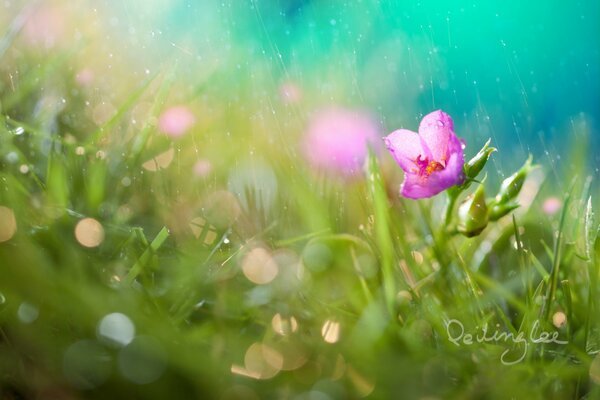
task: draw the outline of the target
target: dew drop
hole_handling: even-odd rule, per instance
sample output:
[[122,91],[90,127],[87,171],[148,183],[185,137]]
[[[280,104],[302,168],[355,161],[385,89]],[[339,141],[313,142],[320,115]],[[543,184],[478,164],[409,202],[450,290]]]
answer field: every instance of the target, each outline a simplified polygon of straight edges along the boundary
[[20,321],[26,324],[29,324],[35,321],[39,317],[39,312],[38,308],[31,304],[26,302],[20,303],[17,313],[18,317]]
[[135,327],[132,321],[125,315],[121,313],[112,313],[103,317],[99,323],[97,329],[97,335],[99,339],[104,340],[112,344],[119,346],[124,346],[130,343],[135,338]]

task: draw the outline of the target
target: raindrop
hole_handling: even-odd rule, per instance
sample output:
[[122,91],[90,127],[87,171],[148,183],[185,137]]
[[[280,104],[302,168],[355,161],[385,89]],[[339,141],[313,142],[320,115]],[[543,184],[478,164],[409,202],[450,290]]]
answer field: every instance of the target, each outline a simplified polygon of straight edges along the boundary
[[13,237],[17,230],[17,225],[15,216],[13,210],[9,208],[4,206],[0,206],[0,243],[10,240]]
[[323,271],[328,268],[328,267],[332,261],[332,255],[331,251],[328,246],[322,243],[312,243],[307,245],[303,252],[302,257],[304,265],[309,269],[314,272],[319,272]]
[[112,313],[103,317],[97,328],[97,335],[99,339],[103,339],[112,344],[119,346],[124,346],[130,343],[135,336],[135,327],[131,320],[125,315],[121,313]]
[[279,373],[283,367],[284,361],[283,356],[276,350],[270,347],[260,343],[253,343],[246,351],[244,359],[246,370],[257,377],[257,379],[270,379]]
[[99,246],[103,242],[104,238],[104,230],[101,224],[96,220],[92,218],[84,218],[78,222],[75,228],[75,236],[77,240],[82,246],[90,248]]
[[280,316],[282,315],[278,313],[273,316],[271,323],[273,330],[277,333],[283,336],[288,335],[293,332],[297,331],[298,327],[298,324],[294,316],[288,318]]
[[278,266],[269,252],[265,249],[260,247],[256,247],[246,254],[242,262],[242,270],[247,279],[256,284],[266,284],[272,281],[278,275]]
[[560,328],[567,324],[567,317],[565,313],[561,311],[559,311],[553,314],[552,320],[553,324],[556,328]]
[[14,134],[17,135],[21,135],[25,132],[24,128],[19,126],[20,127],[18,127],[14,130]]
[[35,321],[39,317],[39,312],[38,308],[31,304],[26,302],[20,303],[17,313],[18,317],[20,321],[26,324],[29,324]]
[[339,340],[340,330],[340,326],[339,322],[333,321],[328,319],[323,325],[321,331],[322,336],[325,342],[333,344]]
[[6,154],[5,158],[7,162],[12,164],[13,163],[17,162],[19,158],[16,152],[12,151],[14,152],[8,152],[10,153]]

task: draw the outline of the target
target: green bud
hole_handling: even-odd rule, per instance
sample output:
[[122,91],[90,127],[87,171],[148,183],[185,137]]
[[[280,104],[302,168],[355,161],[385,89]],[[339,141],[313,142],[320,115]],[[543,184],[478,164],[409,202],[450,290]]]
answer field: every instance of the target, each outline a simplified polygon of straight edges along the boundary
[[479,185],[475,193],[469,196],[458,208],[458,223],[457,230],[462,234],[468,237],[472,237],[481,233],[488,223],[488,209],[486,203],[485,194],[483,185]]
[[475,179],[484,167],[486,164],[491,154],[498,149],[489,146],[491,139],[488,140],[475,156],[464,165],[465,175],[468,179]]
[[497,195],[495,200],[496,204],[501,205],[508,202],[516,197],[519,193],[528,174],[532,168],[531,161],[532,163],[532,156],[530,155],[527,160],[525,164],[516,172],[512,175],[504,180],[501,185],[500,189]]
[[490,206],[489,215],[489,221],[495,221],[501,218],[520,206],[516,203],[509,203],[495,204],[495,203]]

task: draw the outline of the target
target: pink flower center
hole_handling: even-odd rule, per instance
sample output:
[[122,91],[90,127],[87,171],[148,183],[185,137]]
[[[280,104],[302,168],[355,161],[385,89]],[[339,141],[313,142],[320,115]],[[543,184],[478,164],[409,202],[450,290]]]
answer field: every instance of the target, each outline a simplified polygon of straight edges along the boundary
[[416,168],[414,172],[419,174],[420,176],[427,177],[435,171],[441,171],[446,167],[441,163],[434,160],[430,160],[426,157],[422,159],[420,154],[415,161],[415,163],[418,167],[418,171]]

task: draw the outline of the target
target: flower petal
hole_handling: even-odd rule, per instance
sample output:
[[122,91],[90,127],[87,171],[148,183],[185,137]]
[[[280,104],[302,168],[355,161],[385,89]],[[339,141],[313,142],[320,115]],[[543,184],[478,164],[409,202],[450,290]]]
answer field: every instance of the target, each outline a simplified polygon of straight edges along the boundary
[[417,133],[406,129],[399,129],[384,137],[384,143],[402,169],[406,172],[412,172],[416,167],[415,160],[420,156],[425,155],[421,139]]
[[428,176],[420,176],[416,174],[409,173],[405,174],[405,178],[400,191],[401,195],[408,198],[417,199],[431,197],[450,187],[464,182],[463,166],[464,162],[464,156],[460,153],[452,153],[445,169],[438,171],[434,171]]
[[435,160],[444,164],[447,162],[450,156],[449,151],[450,144],[456,137],[453,130],[453,122],[450,116],[442,111],[438,110],[426,115],[422,120],[419,127],[419,134],[431,152],[431,157]]
[[430,126],[442,126],[454,131],[454,126],[453,121],[449,114],[446,113],[441,110],[436,110],[424,116],[420,124],[419,129],[424,128]]
[[414,199],[418,199],[432,197],[444,189],[439,190],[431,186],[428,181],[416,174],[407,173],[405,176],[405,179],[401,186],[400,190],[400,194],[404,197]]

